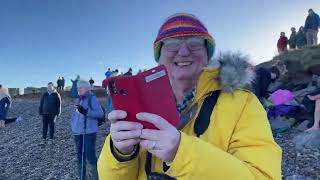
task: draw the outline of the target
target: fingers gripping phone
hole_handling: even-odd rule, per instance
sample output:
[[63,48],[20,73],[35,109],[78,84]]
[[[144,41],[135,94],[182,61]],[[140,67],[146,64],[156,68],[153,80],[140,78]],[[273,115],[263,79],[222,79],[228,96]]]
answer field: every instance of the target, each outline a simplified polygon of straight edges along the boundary
[[123,121],[130,121],[142,123],[145,129],[157,129],[154,125],[147,122],[143,122],[136,119],[136,114],[140,112],[146,112],[155,114],[160,116],[165,119],[171,124],[176,127],[178,126],[179,122],[179,116],[176,107],[176,103],[175,99],[170,83],[169,79],[168,74],[164,65],[159,66],[151,69],[134,76],[124,77],[116,77],[108,79],[108,86],[112,100],[113,105],[115,110],[123,110],[127,112],[127,116]]

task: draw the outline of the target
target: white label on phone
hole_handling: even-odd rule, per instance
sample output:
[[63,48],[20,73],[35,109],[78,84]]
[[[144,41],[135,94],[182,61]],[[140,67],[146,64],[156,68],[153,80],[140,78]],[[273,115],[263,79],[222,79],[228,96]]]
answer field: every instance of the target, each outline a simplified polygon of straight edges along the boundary
[[162,77],[166,75],[166,74],[165,70],[162,70],[158,72],[150,75],[145,78],[145,79],[147,83]]

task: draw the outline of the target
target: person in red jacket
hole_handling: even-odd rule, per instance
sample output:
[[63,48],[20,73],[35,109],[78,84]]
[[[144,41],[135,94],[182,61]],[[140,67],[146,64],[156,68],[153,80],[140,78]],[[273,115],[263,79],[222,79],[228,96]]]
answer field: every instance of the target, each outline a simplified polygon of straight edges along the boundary
[[280,37],[278,41],[277,46],[279,54],[280,54],[287,51],[288,39],[285,35],[285,33],[283,32],[281,32]]

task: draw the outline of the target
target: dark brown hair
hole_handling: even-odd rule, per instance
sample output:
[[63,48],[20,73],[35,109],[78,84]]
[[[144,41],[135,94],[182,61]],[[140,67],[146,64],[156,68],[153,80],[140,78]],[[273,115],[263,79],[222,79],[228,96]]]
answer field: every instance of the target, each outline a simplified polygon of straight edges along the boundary
[[275,66],[272,66],[270,70],[272,74],[273,72],[276,76],[276,80],[277,79],[280,77],[280,73],[279,69]]

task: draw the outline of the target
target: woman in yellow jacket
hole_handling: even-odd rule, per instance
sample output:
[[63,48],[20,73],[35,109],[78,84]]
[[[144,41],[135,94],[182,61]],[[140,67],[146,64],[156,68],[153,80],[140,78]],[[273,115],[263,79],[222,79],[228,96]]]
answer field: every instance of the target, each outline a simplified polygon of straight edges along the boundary
[[[191,14],[175,14],[167,19],[161,27],[157,38],[154,44],[155,58],[158,63],[166,65],[177,104],[177,108],[180,113],[180,124],[178,130],[161,117],[157,115],[144,112],[137,114],[138,120],[150,122],[160,130],[153,130],[143,129],[140,123],[116,121],[126,117],[126,112],[119,110],[112,111],[108,116],[112,122],[110,132],[106,139],[105,144],[99,158],[98,169],[100,180],[117,180],[174,179],[184,180],[195,179],[240,180],[261,179],[281,179],[281,149],[274,141],[265,111],[255,96],[245,89],[249,86],[254,76],[250,66],[245,57],[235,54],[222,55],[216,60],[209,61],[213,55],[215,44],[213,39],[201,21]],[[215,98],[212,108],[208,109],[207,100]],[[214,62],[214,67],[208,67],[209,62]],[[209,117],[203,116],[210,111]]]

